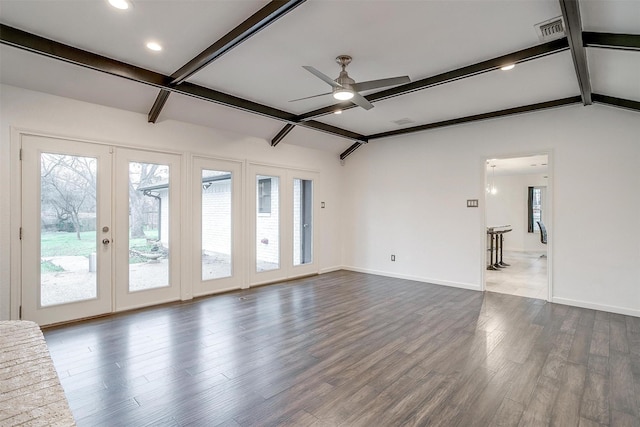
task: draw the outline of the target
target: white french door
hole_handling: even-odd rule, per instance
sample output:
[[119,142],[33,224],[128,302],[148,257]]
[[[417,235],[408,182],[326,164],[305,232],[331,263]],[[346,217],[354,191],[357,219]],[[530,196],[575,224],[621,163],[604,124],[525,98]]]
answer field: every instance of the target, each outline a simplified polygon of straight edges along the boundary
[[181,254],[180,223],[180,194],[179,187],[181,179],[180,155],[118,148],[116,152],[115,173],[115,240],[115,309],[118,311],[152,305],[180,299],[180,258]]
[[317,173],[252,164],[249,168],[249,200],[248,205],[251,241],[249,246],[251,251],[249,271],[250,284],[254,285],[317,273],[319,269],[316,255],[315,234],[316,204],[314,200],[314,187],[317,183]]
[[171,300],[179,298],[179,248],[175,234],[180,220],[175,193],[180,175],[180,156],[121,149],[98,144],[22,134],[22,201],[21,296],[22,318],[35,321],[41,325],[53,324]]
[[35,321],[40,324],[48,324],[112,312],[111,284],[112,256],[111,204],[109,200],[112,191],[111,168],[111,151],[109,147],[51,138],[32,136],[22,136],[22,318]]
[[192,220],[194,237],[193,264],[193,294],[196,296],[240,288],[243,282],[242,245],[242,163],[198,157],[194,157],[192,178],[194,207]]

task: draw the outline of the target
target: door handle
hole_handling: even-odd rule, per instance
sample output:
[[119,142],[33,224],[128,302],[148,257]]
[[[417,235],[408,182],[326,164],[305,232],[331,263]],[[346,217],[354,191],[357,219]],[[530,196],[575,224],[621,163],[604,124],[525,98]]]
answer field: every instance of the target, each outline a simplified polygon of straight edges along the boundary
[[105,237],[102,241],[102,242],[104,245],[108,245],[110,242],[110,240],[106,238]]

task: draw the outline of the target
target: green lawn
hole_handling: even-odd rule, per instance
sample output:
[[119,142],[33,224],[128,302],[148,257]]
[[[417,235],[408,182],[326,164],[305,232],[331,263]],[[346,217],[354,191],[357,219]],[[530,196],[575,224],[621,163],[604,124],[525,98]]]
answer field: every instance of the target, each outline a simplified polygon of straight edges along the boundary
[[80,232],[81,240],[78,240],[75,232],[56,232],[42,233],[41,238],[41,257],[62,256],[88,256],[95,251],[96,245],[96,231],[88,231],[86,232]]
[[[88,256],[96,250],[96,231],[88,231],[86,232],[80,232],[81,240],[78,240],[75,232],[54,232],[42,233],[41,238],[41,257],[66,256]],[[130,239],[131,247],[143,252],[148,252],[150,249],[145,238]],[[157,230],[153,230],[145,232],[149,238],[153,238],[157,236]]]

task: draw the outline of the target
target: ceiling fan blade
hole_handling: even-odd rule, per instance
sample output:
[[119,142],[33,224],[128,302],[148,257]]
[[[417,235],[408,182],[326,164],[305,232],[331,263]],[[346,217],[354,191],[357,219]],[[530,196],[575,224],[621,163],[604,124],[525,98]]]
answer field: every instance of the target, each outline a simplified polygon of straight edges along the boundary
[[310,96],[297,99],[290,100],[287,102],[294,102],[309,99],[322,96],[329,95],[331,94],[331,92],[327,92],[329,93],[326,93]]
[[326,75],[311,66],[303,66],[303,68],[333,87],[342,87],[342,86]]
[[354,92],[354,96],[350,101],[366,110],[371,110],[374,106],[369,101],[357,92]]
[[412,80],[407,76],[399,76],[401,77],[396,77],[374,80],[356,83],[351,86],[357,91],[361,91],[396,85],[408,83]]

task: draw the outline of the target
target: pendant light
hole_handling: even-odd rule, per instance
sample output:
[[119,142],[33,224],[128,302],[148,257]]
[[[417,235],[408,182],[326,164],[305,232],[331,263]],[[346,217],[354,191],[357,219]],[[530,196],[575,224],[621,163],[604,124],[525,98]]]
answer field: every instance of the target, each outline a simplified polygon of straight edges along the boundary
[[492,168],[491,179],[491,183],[487,184],[486,191],[489,194],[493,195],[497,194],[497,189],[495,185],[495,169],[496,165],[495,164],[490,166]]

